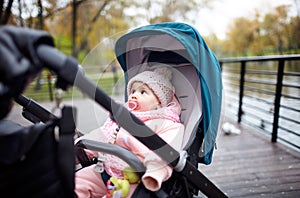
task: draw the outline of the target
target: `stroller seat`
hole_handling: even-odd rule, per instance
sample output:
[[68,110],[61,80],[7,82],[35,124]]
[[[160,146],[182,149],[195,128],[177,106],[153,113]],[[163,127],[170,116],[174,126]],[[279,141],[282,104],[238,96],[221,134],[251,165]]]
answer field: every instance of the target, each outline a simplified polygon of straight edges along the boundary
[[[173,83],[176,95],[182,107],[181,120],[185,127],[185,133],[182,148],[185,150],[189,150],[191,154],[198,156],[196,161],[207,164],[211,163],[213,150],[215,144],[220,115],[222,92],[222,86],[219,63],[212,52],[211,52],[198,32],[192,27],[186,24],[170,22],[145,26],[136,29],[122,36],[116,43],[115,50],[117,58],[125,74],[125,78],[126,82],[139,73],[158,63],[166,64],[173,72]],[[193,151],[191,149],[191,144],[194,144]]]

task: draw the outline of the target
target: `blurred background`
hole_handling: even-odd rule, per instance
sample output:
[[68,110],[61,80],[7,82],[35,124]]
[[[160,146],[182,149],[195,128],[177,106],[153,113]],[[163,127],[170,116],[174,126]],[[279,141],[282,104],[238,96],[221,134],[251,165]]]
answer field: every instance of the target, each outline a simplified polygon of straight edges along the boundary
[[[115,58],[114,49],[115,42],[118,38],[134,28],[144,25],[163,22],[175,21],[187,23],[195,27],[215,54],[222,64],[224,91],[224,106],[223,113],[227,115],[233,115],[234,119],[239,121],[247,121],[270,134],[275,129],[284,130],[279,134],[300,149],[300,85],[300,75],[299,58],[286,57],[284,69],[278,73],[280,68],[277,59],[267,60],[262,61],[258,58],[251,62],[247,62],[247,67],[241,69],[244,59],[230,63],[223,59],[234,58],[260,57],[278,55],[288,56],[300,54],[300,0],[192,0],[188,1],[180,0],[26,0],[0,0],[0,25],[12,25],[48,31],[54,37],[56,48],[66,54],[77,58],[84,69],[87,76],[96,83],[108,94],[116,97],[121,100],[124,93],[124,83],[123,74]],[[59,91],[55,89],[56,75],[45,69],[41,73],[25,91],[26,96],[40,102],[50,102],[53,107]],[[77,88],[71,88],[59,96],[65,100],[85,98]],[[278,76],[282,75],[284,73],[281,84],[282,88],[278,89]],[[275,103],[278,93],[281,101]],[[279,122],[280,126],[273,125]],[[279,114],[279,105],[281,109]]]
[[[205,39],[211,49],[216,53],[217,57],[240,56],[249,56],[273,54],[284,54],[299,53],[300,39],[299,41],[300,31],[299,19],[300,11],[300,0],[242,0],[192,0],[188,2],[180,0],[62,0],[0,0],[0,25],[10,24],[37,29],[43,29],[50,32],[54,36],[56,43],[56,47],[67,54],[72,55],[82,61],[88,52],[105,39],[119,33],[125,32],[132,28],[143,25],[162,22],[175,21],[185,22],[196,27],[200,33]],[[110,53],[106,56],[113,56]]]
[[[192,0],[188,2],[180,0],[59,0],[0,0],[0,25],[13,25],[43,30],[47,31],[54,37],[56,46],[59,50],[78,59],[92,79],[99,81],[99,75],[113,71],[114,73],[110,75],[111,79],[102,83],[106,91],[111,92],[110,85],[115,83],[118,79],[119,64],[114,60],[114,41],[131,29],[143,25],[162,22],[175,21],[185,22],[197,28],[200,33],[218,58],[248,56],[256,56],[280,54],[298,54],[300,50],[300,0],[208,0]],[[42,100],[47,99],[53,100],[53,92],[49,86],[55,80],[55,76],[44,70],[40,77],[38,77],[33,89],[35,91],[43,89],[51,91],[50,96],[36,92],[28,94],[39,94],[38,98]]]

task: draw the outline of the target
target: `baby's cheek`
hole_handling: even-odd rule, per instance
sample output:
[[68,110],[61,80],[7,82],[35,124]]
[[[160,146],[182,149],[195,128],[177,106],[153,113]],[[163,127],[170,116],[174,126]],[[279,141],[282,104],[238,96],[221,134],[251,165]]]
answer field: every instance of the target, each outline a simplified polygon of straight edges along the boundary
[[149,104],[141,104],[140,102],[140,108],[134,111],[141,112],[143,112],[151,110],[149,106]]

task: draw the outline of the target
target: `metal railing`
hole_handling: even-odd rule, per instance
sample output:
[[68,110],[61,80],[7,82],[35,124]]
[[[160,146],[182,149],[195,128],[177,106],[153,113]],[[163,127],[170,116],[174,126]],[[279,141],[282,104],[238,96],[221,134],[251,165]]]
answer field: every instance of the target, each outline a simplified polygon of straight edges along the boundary
[[237,58],[225,58],[219,60],[222,69],[222,73],[225,96],[225,108],[226,113],[235,115],[238,123],[244,122],[258,128],[271,135],[271,141],[275,142],[279,139],[298,149],[300,149],[300,72],[300,54],[295,55],[269,56]]

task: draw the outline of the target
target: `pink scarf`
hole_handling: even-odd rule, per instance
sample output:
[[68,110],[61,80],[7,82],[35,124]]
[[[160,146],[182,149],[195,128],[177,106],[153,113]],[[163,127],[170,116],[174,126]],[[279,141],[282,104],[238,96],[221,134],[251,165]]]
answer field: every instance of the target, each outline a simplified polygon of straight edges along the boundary
[[180,122],[180,120],[179,116],[174,108],[174,106],[167,106],[169,107],[164,107],[156,110],[152,110],[144,112],[136,112],[132,111],[132,113],[142,121],[145,122],[149,120],[158,119],[165,119],[170,120],[174,122]]
[[[149,120],[158,119],[165,119],[170,120],[177,123],[180,122],[180,117],[178,113],[181,110],[179,104],[175,103],[176,102],[172,102],[166,107],[164,107],[156,110],[152,110],[144,112],[137,112],[131,111],[134,115],[142,121],[145,122]],[[109,118],[101,128],[103,130],[107,140],[111,137],[113,133],[118,126],[113,120]]]

